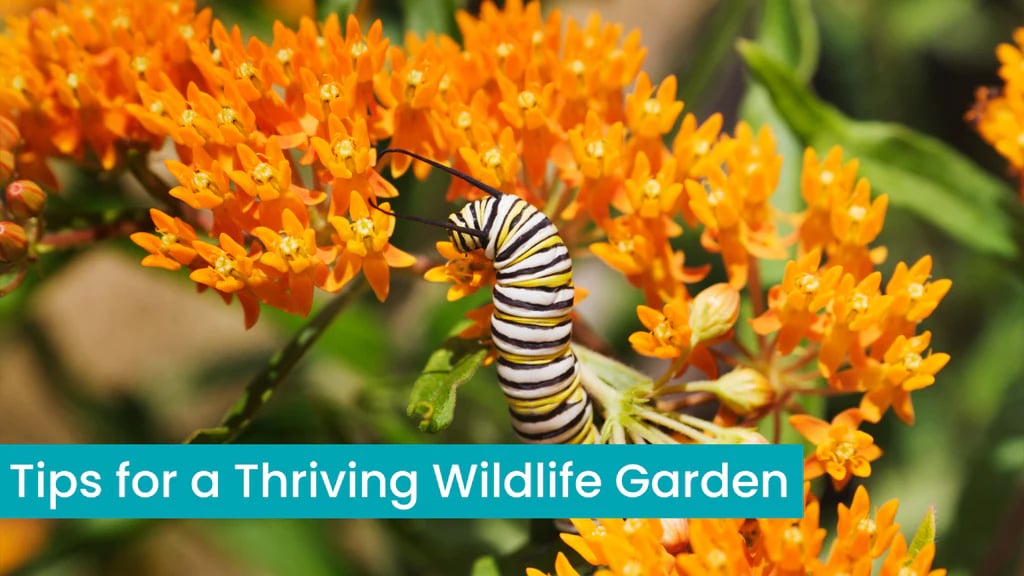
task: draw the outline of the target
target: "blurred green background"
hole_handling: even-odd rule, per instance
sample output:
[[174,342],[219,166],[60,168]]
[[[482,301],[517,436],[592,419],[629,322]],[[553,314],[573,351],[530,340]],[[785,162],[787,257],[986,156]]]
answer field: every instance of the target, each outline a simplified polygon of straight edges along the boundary
[[[1024,1],[908,0],[644,1],[642,10],[628,0],[544,2],[545,13],[556,7],[579,19],[598,9],[606,20],[641,29],[649,52],[645,68],[656,79],[676,73],[687,110],[702,119],[718,110],[730,128],[738,119],[771,124],[787,161],[776,203],[789,210],[800,205],[797,178],[803,145],[844,145],[847,158],[858,156],[875,190],[891,194],[892,204],[880,243],[889,247],[886,277],[896,263],[933,254],[935,278],[953,278],[954,288],[924,327],[934,332],[933,347],[954,357],[932,388],[914,394],[918,423],[908,428],[891,416],[869,430],[886,452],[869,481],[873,504],[900,498],[899,520],[909,536],[931,504],[938,509],[937,565],[956,575],[1021,574],[1024,543],[1024,271],[1016,181],[1000,158],[962,121],[977,86],[998,84],[994,48],[1024,22]],[[87,250],[44,258],[30,282],[0,302],[0,442],[179,442],[195,429],[215,424],[247,382],[304,322],[265,308],[259,326],[245,333],[239,306],[226,307],[211,294],[197,296],[185,275],[140,268],[134,244],[111,241]],[[551,567],[554,533],[548,522],[504,521],[86,521],[53,523],[47,545],[20,574],[303,574],[467,574],[484,555],[496,558],[476,565],[478,574],[521,574],[525,566]],[[454,426],[440,434],[426,435],[404,414],[410,386],[429,354],[469,309],[487,300],[486,294],[452,304],[444,302],[445,287],[398,275],[386,306],[366,297],[336,321],[239,442],[253,443],[339,443],[514,442],[490,368],[461,388]],[[406,29],[455,33],[451,12],[462,3],[407,0],[362,4],[360,18],[379,17],[395,43]],[[348,11],[354,2],[212,1],[216,15],[266,39],[273,18],[295,19],[303,10]],[[67,171],[68,193],[49,207],[55,214],[101,214],[121,182]],[[626,357],[628,335],[634,329],[633,300],[602,301],[597,296],[580,313]],[[443,202],[444,178],[434,177],[423,183],[403,179],[400,212],[441,218],[452,208]],[[424,254],[442,235],[435,230],[401,225],[394,244]],[[581,281],[623,282],[595,262],[582,262]],[[834,527],[834,503],[852,494],[826,494],[824,526]],[[741,37],[760,42],[742,53],[758,72],[751,76],[735,46]],[[849,404],[839,400],[827,408],[831,415]]]

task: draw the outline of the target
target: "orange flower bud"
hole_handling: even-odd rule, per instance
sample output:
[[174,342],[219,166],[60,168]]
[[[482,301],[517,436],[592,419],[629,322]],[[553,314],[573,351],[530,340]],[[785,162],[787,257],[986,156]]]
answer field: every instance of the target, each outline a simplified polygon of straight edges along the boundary
[[47,197],[44,191],[34,182],[27,180],[18,180],[9,184],[6,189],[6,204],[10,213],[18,220],[26,220],[41,214],[45,205]]
[[687,386],[687,391],[704,391],[713,393],[724,405],[737,415],[744,415],[768,405],[774,399],[774,391],[765,376],[756,370],[749,368],[738,368],[722,376],[718,380],[693,382]]
[[18,224],[11,222],[0,222],[0,273],[8,271],[25,257],[28,249],[28,240],[24,229]]
[[709,342],[726,334],[732,329],[739,315],[740,301],[740,295],[736,288],[727,283],[718,283],[707,288],[698,294],[693,301],[690,316],[690,326],[692,330],[691,343],[695,346],[702,343]]
[[14,172],[15,164],[15,158],[12,152],[4,149],[0,149],[0,182],[5,182],[11,178]]
[[11,151],[16,147],[20,140],[20,133],[15,123],[7,117],[0,116],[0,149]]

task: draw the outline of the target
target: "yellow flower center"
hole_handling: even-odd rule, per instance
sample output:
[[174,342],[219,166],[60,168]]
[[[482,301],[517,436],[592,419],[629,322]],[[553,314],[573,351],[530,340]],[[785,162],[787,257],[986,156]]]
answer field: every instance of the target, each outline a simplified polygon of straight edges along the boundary
[[420,85],[423,81],[423,72],[417,69],[413,69],[407,74],[406,78],[406,82],[409,87],[416,87]]
[[911,371],[915,371],[919,369],[922,363],[922,359],[920,355],[912,352],[907,354],[903,358],[903,364],[905,368]]
[[254,64],[248,61],[241,63],[236,72],[238,79],[251,79],[257,76],[258,71]]
[[716,207],[722,203],[726,199],[723,191],[718,188],[714,188],[708,192],[708,204],[712,207]]
[[633,239],[628,239],[624,240],[621,240],[616,243],[616,248],[619,252],[624,253],[632,253],[634,250],[634,244]]
[[82,9],[82,15],[87,19],[91,21],[95,18],[95,12],[91,6],[87,6]]
[[525,90],[520,92],[517,99],[518,104],[522,110],[526,110],[534,108],[537,104],[537,99],[535,93]]
[[837,443],[833,450],[833,453],[839,462],[845,462],[850,460],[856,453],[856,447],[853,443],[846,441]]
[[1022,134],[1019,134],[1016,140],[1017,145],[1021,147],[1024,147],[1024,133],[1020,133]]
[[452,82],[451,78],[448,74],[444,74],[441,78],[438,85],[440,92],[446,92],[450,87]]
[[898,576],[917,576],[917,572],[910,566],[903,566],[898,572]]
[[456,120],[456,126],[460,129],[465,130],[469,129],[472,124],[472,115],[469,111],[463,110],[457,115]]
[[784,531],[783,536],[784,541],[788,544],[796,546],[802,545],[803,541],[803,534],[797,525],[791,525]]
[[341,90],[337,83],[332,82],[320,87],[319,96],[322,103],[326,103],[335,100],[341,96]]
[[185,109],[182,113],[180,117],[180,125],[183,127],[191,127],[198,115],[194,110],[190,109]]
[[279,248],[281,254],[288,258],[296,258],[304,255],[304,246],[300,239],[286,235],[283,235]]
[[869,535],[873,537],[877,530],[877,526],[875,522],[870,518],[863,518],[858,522],[857,529],[858,531]]
[[193,38],[195,33],[193,28],[189,25],[184,25],[178,28],[180,36],[186,40],[189,40]]
[[51,38],[57,38],[61,36],[66,36],[70,34],[70,28],[65,24],[61,24],[53,29],[51,32]]
[[165,111],[165,106],[162,101],[156,100],[150,104],[149,109],[150,112],[157,115],[163,115]]
[[79,80],[77,74],[73,73],[69,73],[66,79],[66,83],[70,88],[74,90],[78,88]]
[[624,531],[629,535],[635,534],[641,531],[644,527],[644,523],[641,519],[632,518],[626,520],[624,524]]
[[531,37],[531,43],[534,47],[538,47],[543,41],[543,32],[539,30],[535,30]]
[[170,233],[163,233],[161,239],[161,250],[164,252],[168,251],[173,245],[177,244],[178,238],[176,234]]
[[710,146],[709,142],[702,140],[694,143],[694,151],[696,155],[702,156],[708,153]]
[[659,182],[653,178],[649,178],[644,187],[644,193],[647,199],[651,200],[655,200],[659,198],[662,188]]
[[590,140],[586,146],[586,154],[592,158],[600,160],[605,156],[604,142],[600,140]]
[[581,60],[577,59],[570,62],[568,67],[571,73],[577,77],[581,77],[584,73],[586,69],[585,64]]
[[507,42],[503,42],[496,47],[496,53],[499,59],[504,59],[508,57],[512,52],[514,48],[512,44]]
[[12,78],[11,83],[11,87],[15,90],[19,92],[24,92],[26,88],[26,82],[23,76],[17,75]]
[[607,531],[604,526],[597,525],[591,533],[591,537],[596,538],[603,538],[607,535]]
[[818,278],[814,275],[805,273],[799,279],[796,284],[797,284],[798,289],[807,294],[814,293],[820,286]]
[[366,241],[373,238],[375,230],[374,222],[369,218],[363,218],[355,221],[353,224],[353,228],[357,235],[360,241]]
[[483,155],[482,159],[485,165],[490,168],[496,168],[500,166],[502,162],[502,160],[500,148],[495,147],[486,151]]
[[704,559],[707,566],[716,572],[722,570],[728,565],[728,555],[720,549],[716,548],[707,553]]
[[258,184],[265,184],[275,180],[275,172],[272,166],[266,162],[262,162],[254,167],[251,173],[253,180]]
[[355,149],[354,141],[350,138],[346,139],[343,139],[337,142],[333,148],[333,152],[336,158],[343,161],[350,159],[354,155]]
[[237,265],[234,259],[227,255],[221,255],[217,260],[214,266],[215,271],[221,276],[226,278],[236,276],[238,271]]
[[229,107],[223,107],[218,113],[218,122],[222,125],[231,124],[235,124],[238,120],[238,115],[236,111]]
[[221,64],[222,54],[219,48],[215,48],[211,53],[211,57],[212,61],[216,64]]
[[191,185],[194,190],[199,191],[206,190],[210,188],[212,184],[212,178],[206,172],[198,171],[193,174]]
[[870,302],[869,298],[865,295],[861,293],[855,293],[850,299],[851,308],[856,312],[863,312],[868,309]]
[[283,64],[286,64],[290,62],[294,54],[293,50],[289,48],[279,49],[275,56],[279,62]]
[[114,28],[125,29],[129,28],[131,23],[129,18],[123,14],[120,14],[111,21],[111,23]]
[[659,342],[670,343],[673,339],[674,332],[671,325],[668,321],[663,321],[657,326],[653,332],[653,334]]
[[350,54],[353,58],[357,58],[364,54],[368,51],[368,46],[364,41],[360,41],[352,44],[350,48]]
[[915,282],[909,284],[907,288],[907,292],[911,299],[911,300],[915,300],[919,299],[924,295],[925,291],[924,286],[920,283]]
[[646,573],[643,566],[640,561],[636,560],[631,560],[623,567],[621,572],[623,576],[642,576]]
[[132,60],[131,65],[131,69],[138,74],[143,74],[147,70],[148,66],[148,59],[142,56],[138,56]]
[[825,185],[829,185],[833,182],[835,178],[834,174],[831,171],[825,170],[820,173],[819,178],[820,182]]
[[867,213],[867,209],[862,206],[853,206],[849,208],[848,213],[849,217],[855,222],[859,222],[863,220]]
[[657,100],[652,98],[645,101],[643,105],[643,111],[646,115],[651,116],[656,116],[660,115],[662,108],[660,102]]

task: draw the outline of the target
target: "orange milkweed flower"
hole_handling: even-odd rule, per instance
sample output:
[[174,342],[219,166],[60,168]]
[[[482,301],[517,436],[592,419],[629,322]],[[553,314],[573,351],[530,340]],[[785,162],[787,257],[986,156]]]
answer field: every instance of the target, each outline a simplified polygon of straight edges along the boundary
[[790,416],[789,422],[796,430],[815,446],[815,451],[805,460],[805,479],[810,480],[828,473],[836,490],[841,491],[854,476],[865,478],[871,475],[871,463],[882,455],[881,449],[875,445],[872,436],[858,429],[864,418],[859,409],[853,408],[842,412],[835,417],[830,424],[810,416],[801,414]]
[[251,233],[262,242],[265,250],[259,257],[259,262],[285,278],[284,282],[287,286],[288,301],[281,307],[288,311],[295,311],[304,316],[308,314],[312,305],[314,286],[325,284],[329,271],[327,265],[319,255],[316,239],[316,231],[312,229],[290,210],[286,208],[282,214],[282,230],[278,232],[266,227],[256,227]]
[[333,114],[328,117],[329,133],[329,140],[314,136],[311,140],[311,145],[319,162],[330,179],[331,185],[331,203],[329,209],[329,216],[343,215],[348,212],[351,192],[356,191],[366,200],[378,197],[396,197],[398,193],[394,186],[384,178],[374,169],[377,159],[377,153],[370,140],[366,121],[361,117],[355,119],[351,130],[347,129],[339,117]]
[[173,271],[179,269],[183,266],[190,266],[197,257],[197,253],[193,245],[198,239],[193,227],[179,218],[170,216],[155,208],[150,210],[150,215],[154,223],[156,231],[160,236],[144,232],[133,233],[130,238],[133,242],[150,253],[142,261],[142,266],[162,268]]
[[218,247],[201,241],[193,241],[192,245],[199,257],[207,263],[207,267],[195,268],[189,276],[195,282],[215,289],[229,302],[231,296],[237,296],[243,307],[246,328],[252,327],[259,318],[259,300],[255,293],[266,280],[266,276],[256,265],[256,257],[249,254],[244,247],[226,234],[220,234]]
[[886,294],[892,297],[893,301],[885,330],[874,350],[876,358],[881,356],[898,335],[913,336],[917,324],[929,317],[952,287],[952,282],[948,279],[929,280],[931,276],[932,258],[926,255],[909,267],[903,261],[897,264],[889,281],[886,285]]
[[870,503],[870,496],[865,486],[858,486],[850,506],[840,503],[837,509],[838,517],[835,542],[830,556],[852,558],[865,557],[876,559],[882,556],[899,533],[899,525],[894,522],[899,503],[895,498],[887,502],[873,514]]
[[743,519],[693,519],[688,522],[691,553],[677,555],[676,560],[678,573],[693,576],[711,576],[728,574],[737,576],[752,575],[756,573],[749,557],[746,543],[740,532]]
[[805,505],[803,517],[798,520],[780,519],[759,519],[758,524],[761,531],[760,542],[767,560],[774,565],[777,575],[804,575],[819,562],[818,558],[827,533],[826,529],[819,527],[820,505],[817,500],[812,500]]
[[878,422],[891,405],[899,418],[909,425],[914,422],[914,412],[910,397],[912,392],[932,385],[935,380],[935,374],[948,363],[950,356],[944,353],[923,352],[930,346],[931,332],[925,332],[919,335],[909,338],[899,335],[885,353],[884,360],[880,367],[871,373],[872,377],[860,386],[867,390],[862,399],[860,407],[865,419],[871,422]]
[[879,576],[901,576],[907,574],[923,576],[945,576],[947,571],[943,569],[930,569],[935,555],[935,543],[931,542],[923,546],[913,558],[907,558],[908,549],[905,537],[901,534],[897,534],[890,550],[879,572]]
[[631,134],[631,145],[636,154],[643,152],[648,158],[652,167],[656,171],[660,169],[663,157],[670,155],[665,147],[662,139],[675,127],[676,121],[684,106],[682,101],[676,100],[677,83],[675,75],[669,75],[663,79],[656,92],[646,72],[640,72],[634,91],[625,97],[625,110],[626,124]]
[[[442,79],[445,74],[445,67],[438,56],[436,47],[433,43],[423,42],[415,53],[408,56],[402,49],[392,46],[389,51],[392,70],[391,76],[379,75],[374,78],[375,93],[383,106],[391,110],[393,115],[393,125],[390,130],[393,135],[391,146],[407,149],[429,157],[435,157],[440,147],[438,129],[434,124],[431,115],[435,101],[438,97]],[[392,174],[396,177],[401,176],[412,163],[412,159],[404,155],[394,155],[391,159]],[[420,162],[414,164],[414,172],[418,178],[425,178],[430,168],[427,164]]]
[[824,332],[818,358],[820,372],[827,378],[835,374],[848,353],[852,364],[860,366],[865,365],[867,361],[864,351],[865,347],[875,341],[881,333],[893,299],[890,295],[880,295],[881,273],[875,272],[856,283],[853,274],[844,274],[837,287],[828,315],[828,325]]
[[612,518],[595,521],[587,519],[576,519],[572,521],[580,534],[561,534],[561,539],[583,557],[585,561],[594,566],[607,566],[607,571],[600,571],[611,576],[639,574],[660,574],[669,575],[677,573],[674,559],[660,542],[664,531],[660,519],[628,519]]
[[819,268],[821,255],[817,249],[800,258],[787,263],[782,284],[773,287],[769,292],[769,310],[760,316],[751,320],[751,324],[756,333],[765,335],[779,330],[777,349],[780,354],[790,354],[804,337],[815,339],[820,338],[821,325],[819,313],[834,297],[835,290],[843,271],[841,267]]
[[683,184],[675,181],[676,170],[674,159],[670,158],[663,162],[660,169],[652,175],[652,166],[645,152],[638,152],[631,177],[624,182],[628,205],[620,207],[621,211],[638,215],[649,223],[663,230],[666,237],[675,237],[682,233],[682,229],[673,219],[678,200],[683,190]]
[[441,241],[436,244],[438,252],[447,260],[445,264],[431,268],[424,275],[425,279],[432,282],[454,282],[453,286],[449,287],[446,298],[449,302],[458,300],[474,293],[483,286],[489,286],[493,283],[495,275],[493,264],[483,253],[482,249],[467,253],[458,252],[450,241]]
[[415,257],[391,245],[389,241],[395,226],[395,217],[384,212],[391,208],[387,203],[382,204],[379,210],[371,210],[369,205],[358,192],[352,192],[349,213],[350,220],[341,216],[330,217],[329,221],[336,233],[336,242],[342,249],[330,276],[323,287],[330,292],[338,291],[362,270],[379,301],[385,300],[389,292],[390,268],[410,267],[416,262]]
[[629,340],[635,351],[641,355],[669,359],[688,355],[691,348],[691,337],[692,333],[689,322],[689,304],[684,301],[674,300],[666,303],[661,312],[644,305],[637,306],[637,314],[641,322],[650,332],[635,332],[629,336]]

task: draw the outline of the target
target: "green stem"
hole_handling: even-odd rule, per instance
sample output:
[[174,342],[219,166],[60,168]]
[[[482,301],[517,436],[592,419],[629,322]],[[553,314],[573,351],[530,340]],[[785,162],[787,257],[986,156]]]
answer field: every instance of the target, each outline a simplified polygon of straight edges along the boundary
[[219,426],[197,430],[183,443],[188,444],[205,444],[230,443],[246,429],[259,410],[269,401],[273,394],[306,353],[319,338],[339,313],[351,304],[368,288],[365,278],[361,278],[323,307],[306,325],[302,327],[282,350],[272,356],[265,368],[249,383],[242,396],[223,418]]

